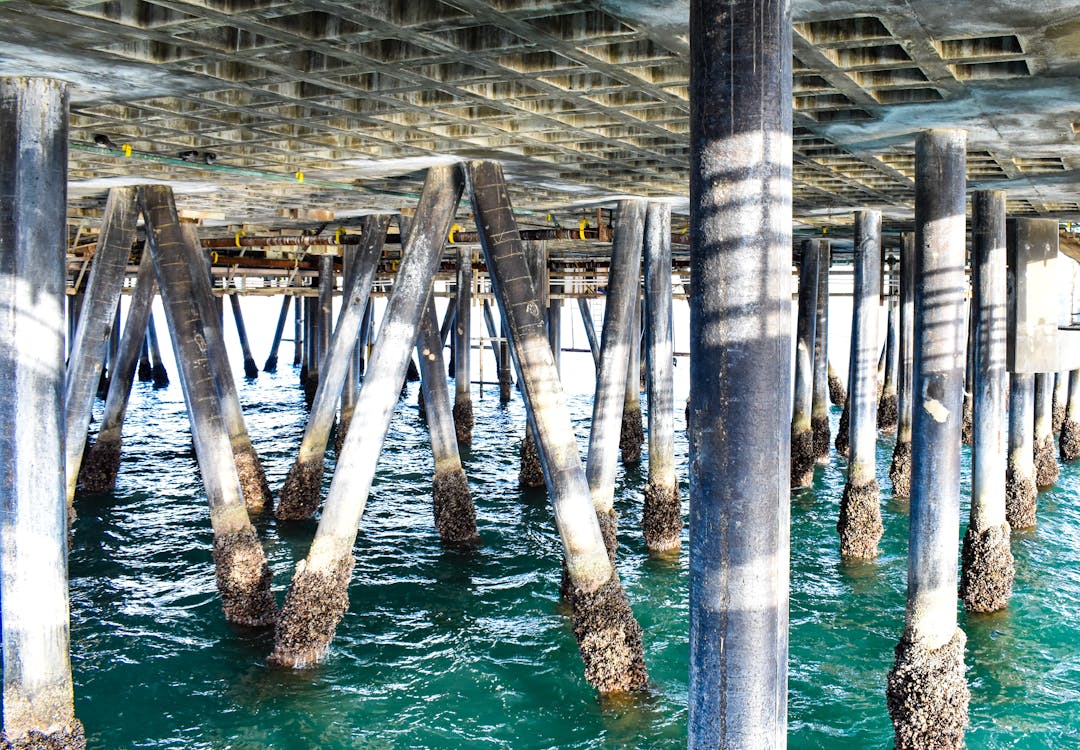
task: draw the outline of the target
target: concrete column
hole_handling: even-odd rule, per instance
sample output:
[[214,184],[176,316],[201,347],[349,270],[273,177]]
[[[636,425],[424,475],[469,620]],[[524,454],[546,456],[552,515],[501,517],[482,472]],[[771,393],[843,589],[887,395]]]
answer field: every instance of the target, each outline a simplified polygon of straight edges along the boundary
[[416,348],[420,363],[421,385],[434,462],[433,487],[433,507],[435,524],[442,540],[445,544],[470,546],[479,543],[475,510],[465,473],[461,464],[447,381],[444,375],[441,339],[439,335],[439,323],[434,303],[434,297],[430,297],[421,318]]
[[78,486],[83,492],[99,494],[109,493],[114,490],[120,462],[122,429],[136,364],[141,350],[145,349],[146,333],[152,301],[156,292],[156,283],[150,253],[143,251],[114,372],[106,399],[103,418],[93,443],[85,455],[78,477]]
[[1010,528],[1006,519],[1005,481],[1007,446],[1005,393],[1007,388],[1007,373],[1005,368],[1006,308],[1005,191],[976,191],[972,196],[972,310],[975,329],[973,359],[973,417],[972,484],[970,519],[963,543],[960,597],[969,611],[990,612],[1005,608],[1011,595],[1014,576],[1014,565],[1010,545]]
[[890,470],[890,479],[893,489],[893,496],[899,498],[910,497],[913,386],[912,377],[914,350],[913,334],[914,312],[914,270],[915,266],[914,235],[906,232],[902,239],[900,262],[900,278],[899,333],[897,425],[897,433]]
[[965,288],[965,132],[960,130],[922,131],[916,139],[915,183],[915,237],[914,400],[907,601],[904,632],[896,649],[895,665],[888,675],[887,701],[894,728],[896,750],[963,749],[969,696],[964,663],[965,634],[957,626],[957,540],[959,536],[961,446],[960,441],[965,354],[964,304]]
[[[841,414],[838,424],[838,430],[834,442],[834,446],[839,455],[848,456],[850,446],[849,433],[850,411],[850,403],[845,392],[844,394]],[[830,390],[832,390],[832,385],[833,381],[830,377]],[[838,377],[835,382],[839,383]]]
[[144,330],[144,337],[141,343],[141,349],[138,363],[137,374],[139,382],[149,382],[152,377],[152,365],[150,359],[150,355],[148,339]]
[[205,332],[203,345],[209,361],[219,399],[219,405],[229,439],[246,507],[253,514],[269,510],[273,500],[261,462],[247,431],[231,366],[224,343],[222,316],[218,314],[220,299],[215,297],[212,292],[208,257],[202,250],[195,224],[185,223],[179,226],[183,242],[183,257],[188,264],[195,304],[204,321]]
[[104,360],[107,364],[107,370],[103,368],[96,395],[104,400],[108,390],[108,385],[112,377],[115,366],[115,362],[119,352],[119,346],[121,323],[121,311],[118,299],[118,303],[114,309],[113,321],[109,330],[108,345],[106,349]]
[[264,372],[276,372],[278,361],[278,353],[292,299],[292,295],[285,293],[282,296],[282,303],[277,322],[271,348],[263,368]]
[[601,336],[601,360],[597,373],[586,471],[593,504],[608,551],[613,557],[617,546],[616,534],[617,518],[614,508],[614,493],[621,423],[626,387],[628,353],[635,333],[634,323],[646,208],[645,200],[621,200],[618,204],[607,287],[606,307]]
[[1059,452],[1061,460],[1070,463],[1080,459],[1080,370],[1075,370],[1069,373],[1066,411],[1059,438]]
[[[547,317],[546,312],[549,294],[548,255],[546,243],[542,241],[530,241],[524,243],[527,267],[537,295],[537,299],[544,323],[545,336],[547,337]],[[545,486],[544,474],[531,423],[527,422],[519,451],[520,462],[519,471],[519,487],[523,489],[537,489]],[[552,358],[558,375],[558,361],[553,351]],[[550,349],[550,337],[548,340]]]
[[[356,405],[354,420],[365,428],[348,430],[317,530],[306,559],[298,564],[275,629],[275,644],[269,661],[274,664],[295,668],[310,666],[321,660],[348,605],[348,588],[354,561],[352,551],[390,420],[395,408],[442,251],[462,190],[462,176],[456,164],[429,167],[411,228],[406,237],[400,265]],[[340,382],[334,392],[340,394]]]
[[454,370],[455,386],[455,396],[453,410],[454,424],[459,445],[471,446],[473,429],[475,424],[471,396],[471,317],[473,276],[471,247],[457,247],[457,279],[456,320],[454,327],[455,366]]
[[974,298],[970,302],[966,307],[967,317],[967,338],[963,404],[962,409],[962,418],[961,441],[964,445],[973,445],[974,425],[974,372],[975,328],[976,324],[975,319],[977,315]]
[[589,300],[585,297],[579,297],[577,300],[579,311],[594,362],[594,366],[598,368],[600,359],[600,347],[594,323],[589,304]]
[[147,330],[147,338],[149,345],[151,364],[152,362],[152,375],[153,385],[154,389],[167,387],[169,383],[169,378],[161,357],[158,338],[152,311],[148,319]]
[[547,312],[547,327],[549,342],[555,362],[557,370],[561,373],[561,354],[562,350],[561,341],[561,324],[562,306],[563,300],[560,298],[550,298],[548,303]]
[[5,427],[0,436],[0,573],[3,665],[3,746],[21,749],[44,747],[86,748],[82,724],[75,718],[69,648],[69,620],[67,562],[68,521],[64,479],[64,319],[68,118],[68,91],[66,83],[38,78],[0,78],[0,251],[0,418]]
[[[305,391],[305,398],[308,388],[307,383],[312,373],[313,360],[317,359],[316,347],[317,341],[317,298],[306,295],[302,297],[303,312],[302,319],[303,330],[302,335],[302,357],[300,373],[301,386]],[[317,368],[317,361],[314,366]]]
[[194,273],[189,250],[177,216],[171,188],[163,185],[149,185],[138,188],[139,201],[147,231],[147,248],[151,253],[173,343],[190,420],[192,437],[210,508],[210,519],[214,534],[213,554],[218,588],[226,618],[231,623],[250,626],[264,626],[275,622],[276,606],[271,586],[271,576],[261,545],[248,517],[229,435],[222,414],[217,380],[207,350],[212,335],[208,318],[198,301],[197,278],[210,287],[205,274]]
[[546,336],[538,291],[530,274],[501,169],[498,162],[476,161],[467,163],[471,202],[476,214],[480,240],[502,314],[511,332],[515,362],[530,424],[534,430],[550,500],[554,508],[556,524],[562,540],[570,585],[568,594],[574,633],[584,662],[586,679],[603,694],[641,690],[647,683],[640,628],[631,611],[618,576],[609,559],[597,517],[590,498],[589,484],[579,456],[570,416]]
[[1035,481],[1034,448],[1034,376],[1030,374],[1012,372],[1009,378],[1008,416],[1009,420],[1008,449],[1006,476],[1006,507],[1007,519],[1013,531],[1035,527],[1036,520],[1036,501],[1037,491]]
[[[361,371],[363,346],[360,342],[360,332],[354,339],[353,350],[348,362],[340,397],[339,412],[337,427],[334,433],[334,448],[336,454],[340,452],[352,418],[359,386],[359,376]],[[349,244],[342,247],[343,285],[342,310],[346,306],[348,289],[353,285],[353,278],[358,271],[357,262],[359,248],[357,244]],[[362,331],[367,309],[367,304],[360,313],[360,331]],[[367,303],[370,304],[370,292]],[[339,329],[341,314],[339,313]]]
[[627,360],[627,374],[624,386],[624,395],[619,446],[621,463],[625,466],[637,466],[641,460],[641,449],[644,442],[644,432],[640,401],[641,381],[641,359],[640,355],[642,310],[640,291],[640,261],[636,270],[633,284],[634,314]]
[[689,749],[734,748],[772,750],[786,747],[789,559],[791,316],[791,23],[789,3],[746,0],[690,0],[690,215],[691,219],[690,366],[690,612]]
[[306,400],[310,408],[320,385],[326,356],[329,350],[332,331],[332,300],[334,287],[333,256],[321,254],[318,258],[319,273],[318,278],[318,297],[312,299],[310,309],[314,323],[312,333],[307,378],[304,383]]
[[837,528],[840,535],[840,551],[843,558],[872,559],[878,555],[878,544],[883,532],[879,501],[879,487],[876,478],[877,404],[876,371],[873,357],[876,351],[880,272],[881,213],[876,211],[860,211],[855,214],[853,314],[848,382],[850,387],[847,409],[849,413],[849,456],[847,481],[842,498]]
[[886,358],[884,372],[884,379],[881,385],[881,393],[878,404],[877,415],[877,426],[879,430],[890,432],[896,430],[898,419],[898,391],[896,377],[898,346],[898,301],[890,296],[888,300],[886,345]]
[[[115,322],[128,258],[134,238],[138,211],[133,188],[123,187],[110,190],[73,345],[65,382],[65,474],[69,521],[74,519],[74,496],[86,442],[92,407],[103,369],[107,345]],[[110,365],[115,370],[115,358]]]
[[650,202],[646,214],[644,243],[647,387],[649,431],[649,473],[645,488],[642,524],[646,545],[651,552],[669,552],[680,548],[683,524],[674,453],[674,428],[671,257],[671,204]]
[[831,435],[829,413],[828,348],[828,332],[829,276],[831,261],[831,251],[827,240],[814,240],[818,245],[819,256],[814,347],[813,393],[811,419],[814,454],[817,464],[827,464],[829,460]]
[[238,293],[235,291],[228,295],[238,336],[241,346],[245,376],[249,379],[257,378],[259,370],[253,358],[242,314]]
[[1053,437],[1052,422],[1052,407],[1053,373],[1037,373],[1034,377],[1034,441],[1033,448],[1036,488],[1043,489],[1055,486],[1059,477],[1059,471]]
[[331,342],[312,403],[309,418],[296,460],[290,470],[281,489],[274,516],[280,521],[292,521],[310,518],[318,507],[324,470],[324,458],[339,399],[345,384],[346,374],[355,349],[359,332],[390,222],[390,215],[376,215],[368,219],[364,225],[357,262],[357,272],[349,281]]
[[509,402],[511,398],[511,389],[513,384],[511,372],[512,370],[512,365],[509,340],[507,327],[504,321],[500,317],[500,328],[501,340],[499,344],[500,358],[499,383],[500,403],[504,404]]
[[799,271],[798,307],[796,333],[793,409],[791,425],[791,488],[807,487],[812,484],[816,462],[812,424],[814,350],[815,346],[818,297],[817,287],[820,263],[820,247],[817,240],[803,240]]
[[304,361],[304,352],[303,350],[305,334],[303,319],[304,312],[303,307],[302,298],[296,298],[294,306],[294,325],[293,342],[294,346],[293,363],[294,367],[301,366]]
[[830,398],[831,404],[845,408],[847,400],[847,393],[844,384],[830,362],[828,364],[828,381]]
[[1052,429],[1055,434],[1060,434],[1065,417],[1067,400],[1068,378],[1069,372],[1055,372],[1054,376],[1052,408]]

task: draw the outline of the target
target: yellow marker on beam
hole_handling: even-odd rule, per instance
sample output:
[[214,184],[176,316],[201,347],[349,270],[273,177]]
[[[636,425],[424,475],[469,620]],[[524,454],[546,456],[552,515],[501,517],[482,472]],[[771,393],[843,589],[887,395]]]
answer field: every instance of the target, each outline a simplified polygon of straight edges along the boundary
[[462,228],[460,224],[455,223],[451,226],[448,237],[448,244],[454,244],[455,240],[455,232],[461,230]]
[[588,226],[588,222],[586,219],[582,219],[579,223],[579,237],[582,241],[586,239],[585,230]]
[[237,248],[242,248],[241,242],[241,238],[247,236],[245,231],[241,230],[236,233],[234,237],[234,243]]
[[297,181],[297,182],[302,184],[304,181],[304,173],[301,171],[297,171],[294,175]]

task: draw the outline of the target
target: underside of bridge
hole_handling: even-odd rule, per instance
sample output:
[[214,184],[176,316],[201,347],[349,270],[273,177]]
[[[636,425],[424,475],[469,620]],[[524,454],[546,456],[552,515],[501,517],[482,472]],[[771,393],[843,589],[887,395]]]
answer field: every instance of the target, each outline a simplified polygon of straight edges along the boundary
[[[357,225],[365,213],[407,210],[415,203],[424,168],[444,161],[480,157],[502,161],[525,227],[597,225],[597,212],[625,195],[670,199],[676,233],[688,224],[689,86],[688,4],[683,0],[396,0],[391,2],[328,0],[17,0],[0,4],[0,74],[56,77],[72,83],[69,219],[92,229],[111,186],[165,180],[174,187],[183,216],[201,222],[203,238],[246,232]],[[880,209],[887,227],[909,228],[913,211],[914,137],[922,128],[968,129],[968,188],[1006,188],[1010,215],[1080,220],[1080,7],[1070,0],[974,2],[793,1],[794,211],[796,231],[845,234],[853,208]]]

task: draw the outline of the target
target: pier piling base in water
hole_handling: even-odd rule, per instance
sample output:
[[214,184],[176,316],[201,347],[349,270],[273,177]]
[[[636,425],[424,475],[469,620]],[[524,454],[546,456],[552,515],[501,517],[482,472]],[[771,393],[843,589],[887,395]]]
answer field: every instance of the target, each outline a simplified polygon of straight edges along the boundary
[[633,615],[619,579],[614,576],[596,591],[586,592],[572,587],[569,598],[573,630],[585,668],[585,677],[601,694],[633,692],[645,688],[648,680],[643,655],[642,630]]
[[836,526],[840,536],[840,553],[843,558],[854,559],[873,559],[879,555],[878,544],[884,530],[880,509],[880,492],[878,484],[875,480],[863,483],[855,484],[849,482],[845,487],[841,502],[840,515]]
[[834,369],[830,362],[827,367],[828,375],[828,384],[830,400],[832,404],[842,408],[846,406],[847,396],[847,392],[843,383]]
[[959,750],[964,747],[964,731],[968,724],[968,706],[970,694],[966,681],[964,659],[965,634],[957,627],[951,640],[939,648],[932,648],[905,635],[895,649],[895,664],[888,676],[887,689],[888,709],[894,725],[896,750]]
[[321,660],[332,639],[338,624],[349,606],[347,590],[355,560],[349,555],[313,568],[306,559],[299,562],[275,627],[274,648],[268,660],[271,665],[300,669],[313,666]]
[[962,572],[960,586],[960,597],[968,611],[985,613],[1001,610],[1007,606],[1012,593],[1015,571],[1010,539],[1011,528],[1007,523],[978,530],[970,524],[963,540],[962,551]]
[[545,483],[541,464],[535,441],[533,437],[531,428],[527,425],[520,444],[519,453],[520,462],[518,479],[519,487],[523,489],[532,489],[544,487]]

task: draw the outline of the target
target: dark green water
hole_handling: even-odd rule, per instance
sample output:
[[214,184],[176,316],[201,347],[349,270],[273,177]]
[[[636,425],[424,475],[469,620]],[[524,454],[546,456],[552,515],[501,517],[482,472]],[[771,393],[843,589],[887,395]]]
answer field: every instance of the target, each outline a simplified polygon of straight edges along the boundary
[[[620,572],[644,632],[653,691],[637,699],[602,703],[585,682],[572,635],[557,598],[561,550],[544,494],[517,491],[517,445],[524,419],[520,401],[501,408],[492,390],[474,401],[478,422],[473,450],[463,456],[476,503],[483,547],[469,554],[443,551],[430,512],[430,451],[415,406],[415,383],[397,411],[358,539],[350,605],[326,663],[311,671],[292,673],[267,669],[270,633],[235,630],[223,622],[210,561],[211,533],[177,382],[162,392],[137,383],[125,431],[124,462],[115,496],[81,498],[70,563],[76,709],[95,748],[308,748],[382,750],[414,748],[680,748],[686,745],[687,644],[687,563],[685,551],[674,560],[648,558],[638,532],[644,469],[619,475]],[[835,526],[844,477],[839,462],[820,470],[814,487],[792,497],[791,643],[789,716],[791,748],[891,748],[883,684],[903,622],[907,508],[889,497],[886,474],[892,443],[882,442],[878,453],[886,532],[879,561],[859,566],[840,565]],[[1068,467],[1057,489],[1040,495],[1039,529],[1013,538],[1018,570],[1017,591],[1008,613],[960,620],[968,635],[967,659],[972,695],[969,748],[1080,748],[1080,509],[1080,473]],[[250,430],[275,490],[280,486],[300,440],[306,415],[292,367],[240,387]],[[259,523],[280,599],[315,526],[288,527]],[[585,445],[590,403],[587,392],[571,397],[580,445]],[[685,467],[686,447],[678,408],[679,461]]]

